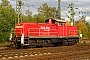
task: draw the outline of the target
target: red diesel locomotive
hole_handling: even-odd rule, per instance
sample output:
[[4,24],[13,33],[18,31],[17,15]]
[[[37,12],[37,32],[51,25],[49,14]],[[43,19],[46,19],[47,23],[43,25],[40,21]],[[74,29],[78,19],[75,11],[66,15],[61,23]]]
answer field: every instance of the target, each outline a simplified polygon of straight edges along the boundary
[[15,35],[13,41],[15,46],[21,47],[26,46],[32,47],[41,46],[57,45],[73,45],[79,42],[79,35],[77,26],[68,26],[66,25],[66,21],[62,20],[58,20],[49,18],[49,20],[48,18],[45,22],[47,23],[28,23],[30,22],[26,23],[25,22],[23,23],[16,24],[15,29]]

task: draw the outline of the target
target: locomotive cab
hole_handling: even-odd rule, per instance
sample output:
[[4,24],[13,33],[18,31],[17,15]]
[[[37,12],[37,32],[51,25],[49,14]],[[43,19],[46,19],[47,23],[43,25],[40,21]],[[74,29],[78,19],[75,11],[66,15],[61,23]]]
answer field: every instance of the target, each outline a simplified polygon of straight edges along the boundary
[[62,20],[56,20],[58,26],[66,26],[66,21]]
[[66,21],[63,20],[51,19],[52,18],[48,19],[45,21],[47,24],[52,24],[53,25],[54,24],[60,26],[66,26]]
[[56,24],[56,21],[50,18],[49,20],[48,18],[45,22],[48,24]]

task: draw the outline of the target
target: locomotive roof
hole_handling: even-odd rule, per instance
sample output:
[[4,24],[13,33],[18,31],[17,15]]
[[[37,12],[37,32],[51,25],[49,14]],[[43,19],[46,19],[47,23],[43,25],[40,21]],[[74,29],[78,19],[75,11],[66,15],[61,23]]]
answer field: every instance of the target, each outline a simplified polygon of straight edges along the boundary
[[[67,22],[65,20],[53,19],[51,20],[53,21],[62,22]],[[46,22],[50,19],[52,18],[50,18],[45,21]]]
[[57,21],[60,22],[67,22],[64,20],[52,19]]

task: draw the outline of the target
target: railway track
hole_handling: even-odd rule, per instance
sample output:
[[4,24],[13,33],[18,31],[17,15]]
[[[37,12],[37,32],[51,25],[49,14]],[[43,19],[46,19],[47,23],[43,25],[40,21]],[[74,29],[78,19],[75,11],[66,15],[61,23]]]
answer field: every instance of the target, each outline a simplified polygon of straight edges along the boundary
[[80,45],[66,46],[50,47],[38,48],[23,49],[8,50],[1,49],[0,52],[0,59],[3,60],[74,60],[72,59],[78,60],[82,60],[80,59],[85,60],[86,58],[86,60],[90,59],[90,44],[82,44]]

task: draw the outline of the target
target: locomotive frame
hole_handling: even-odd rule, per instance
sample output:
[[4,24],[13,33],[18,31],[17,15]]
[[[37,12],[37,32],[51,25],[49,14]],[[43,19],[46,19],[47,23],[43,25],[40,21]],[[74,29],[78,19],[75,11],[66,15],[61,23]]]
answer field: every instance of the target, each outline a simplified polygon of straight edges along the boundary
[[30,47],[43,46],[58,45],[73,45],[78,43],[79,41],[79,37],[80,39],[79,35],[79,31],[77,27],[78,26],[68,26],[66,25],[66,21],[62,20],[52,19],[50,18],[45,21],[47,23],[22,23],[16,24],[15,29],[15,35],[11,40],[14,44],[13,45],[18,47],[22,47],[26,46]]

